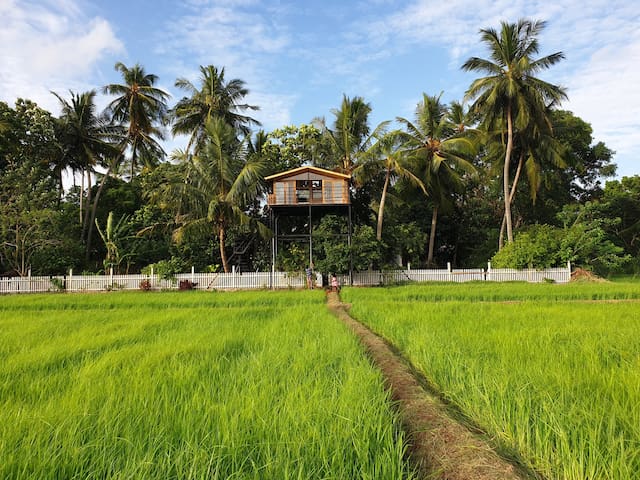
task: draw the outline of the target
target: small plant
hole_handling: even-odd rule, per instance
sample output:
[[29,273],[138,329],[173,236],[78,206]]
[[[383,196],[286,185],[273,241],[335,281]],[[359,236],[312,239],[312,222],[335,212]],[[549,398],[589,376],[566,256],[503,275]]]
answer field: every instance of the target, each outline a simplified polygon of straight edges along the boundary
[[139,284],[140,291],[141,290],[146,291],[150,291],[151,289],[151,283],[149,279],[143,279]]
[[52,277],[51,279],[50,277],[50,281],[55,290],[56,291],[60,292],[65,290],[65,286],[63,280],[60,280],[62,279],[56,277]]
[[179,285],[179,290],[193,290],[198,284],[197,282],[193,282],[189,280],[180,280]]

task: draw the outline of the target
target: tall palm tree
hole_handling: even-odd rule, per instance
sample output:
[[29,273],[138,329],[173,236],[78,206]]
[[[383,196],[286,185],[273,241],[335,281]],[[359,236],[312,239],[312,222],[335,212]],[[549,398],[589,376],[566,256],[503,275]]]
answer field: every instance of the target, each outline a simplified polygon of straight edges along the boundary
[[370,147],[374,137],[380,135],[390,122],[382,122],[371,133],[368,121],[368,117],[371,110],[370,104],[365,102],[363,98],[355,96],[352,100],[344,94],[340,108],[331,110],[334,117],[333,130],[327,127],[324,118],[314,121],[330,143],[338,170],[344,173],[351,174],[357,165],[358,156]]
[[418,104],[413,122],[401,117],[396,119],[405,126],[405,150],[415,164],[432,204],[432,215],[427,262],[430,266],[433,262],[436,228],[440,208],[447,205],[449,193],[455,191],[462,185],[462,177],[464,173],[472,174],[476,171],[470,161],[476,153],[476,142],[464,132],[456,132],[457,126],[449,121],[447,106],[440,102],[441,95],[436,97],[423,94],[423,99]]
[[246,206],[255,200],[266,164],[259,156],[247,156],[246,141],[238,141],[235,129],[222,118],[215,116],[206,123],[205,129],[206,141],[197,156],[182,151],[180,155],[184,175],[165,186],[159,197],[164,202],[169,202],[176,215],[178,227],[174,232],[174,239],[179,242],[189,229],[213,229],[218,238],[220,254],[224,270],[228,272],[230,267],[226,253],[226,236],[230,225],[245,225],[253,223],[262,235],[268,235],[268,229],[245,213]]
[[162,130],[158,125],[165,119],[167,111],[166,102],[170,95],[153,85],[157,82],[158,76],[151,74],[147,74],[142,66],[137,64],[129,68],[119,61],[114,68],[122,74],[124,84],[110,84],[103,87],[103,93],[117,96],[107,107],[107,111],[115,124],[125,125],[127,129],[125,140],[121,148],[123,153],[127,147],[130,151],[130,173],[132,178],[141,163],[148,168],[152,168],[164,157],[165,153],[158,141],[164,138]]
[[80,94],[70,91],[70,100],[66,100],[56,93],[52,92],[60,102],[62,111],[58,120],[60,141],[62,146],[60,165],[69,166],[74,172],[79,171],[82,177],[83,191],[86,178],[86,199],[82,190],[80,195],[80,220],[82,224],[81,240],[87,242],[92,229],[89,215],[91,200],[91,176],[96,166],[107,164],[110,160],[118,155],[119,151],[114,142],[119,137],[120,129],[109,124],[105,118],[97,115],[95,101],[96,92],[92,90]]
[[539,52],[538,36],[545,26],[545,22],[522,19],[515,23],[502,22],[500,33],[490,28],[480,30],[482,40],[490,49],[490,60],[473,57],[467,60],[462,66],[462,70],[486,73],[488,76],[477,79],[472,83],[465,95],[465,99],[475,99],[472,109],[482,115],[486,130],[491,131],[497,126],[505,126],[507,137],[503,166],[503,185],[504,207],[508,242],[513,242],[513,235],[510,196],[510,177],[511,157],[514,146],[514,132],[523,131],[532,120],[542,117],[547,105],[559,102],[567,97],[563,88],[546,82],[536,77],[539,72],[549,68],[565,57],[561,51],[538,59],[532,57]]
[[[531,122],[521,134],[515,136],[514,141],[512,166],[516,166],[514,176],[510,186],[509,202],[512,206],[521,175],[524,171],[529,185],[529,195],[534,205],[545,174],[551,170],[566,167],[566,163],[563,158],[564,154],[564,148],[554,136],[551,124],[544,121]],[[500,157],[504,157],[504,146],[499,140],[495,139],[489,145],[488,152]],[[506,215],[503,216],[499,237],[499,250],[504,246],[504,234],[507,222]]]
[[194,149],[195,153],[203,146],[206,139],[205,127],[207,122],[215,116],[222,118],[227,123],[246,136],[250,133],[250,126],[261,124],[256,120],[240,113],[249,110],[256,110],[260,108],[243,102],[244,98],[248,95],[249,91],[245,86],[245,82],[239,79],[225,80],[225,72],[224,68],[219,69],[212,65],[200,66],[200,87],[198,88],[186,78],[176,79],[175,86],[187,92],[191,96],[182,98],[171,111],[174,122],[171,133],[190,135],[187,151]]
[[376,237],[379,242],[382,238],[384,209],[389,188],[396,179],[403,178],[418,186],[426,193],[423,182],[411,171],[411,165],[406,154],[402,149],[402,135],[398,130],[378,135],[374,144],[362,154],[358,163],[353,172],[354,177],[357,183],[362,184],[384,173],[384,181],[378,208]]

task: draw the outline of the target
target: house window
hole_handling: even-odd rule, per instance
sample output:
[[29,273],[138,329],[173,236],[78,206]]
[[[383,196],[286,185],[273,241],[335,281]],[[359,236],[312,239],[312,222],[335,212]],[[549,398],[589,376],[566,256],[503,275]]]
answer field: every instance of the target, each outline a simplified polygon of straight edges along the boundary
[[322,200],[322,180],[296,180],[296,197],[298,202],[309,202],[310,198],[314,200]]

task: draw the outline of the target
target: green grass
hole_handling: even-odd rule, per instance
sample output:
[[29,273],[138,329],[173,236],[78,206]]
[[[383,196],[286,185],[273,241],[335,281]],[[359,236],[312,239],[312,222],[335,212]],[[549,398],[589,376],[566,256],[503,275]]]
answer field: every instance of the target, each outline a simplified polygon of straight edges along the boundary
[[412,478],[404,460],[404,440],[380,376],[366,361],[355,339],[326,311],[321,291],[213,293],[193,292],[11,296],[0,300],[0,479],[98,478],[227,479],[323,478],[340,479]]
[[427,285],[380,289],[344,289],[343,299],[354,304],[350,312],[396,345],[427,378],[434,388],[475,423],[487,431],[503,449],[517,453],[522,461],[548,478],[628,480],[640,478],[640,304],[636,302],[591,302],[592,299],[635,299],[640,293],[640,284],[527,285],[515,284]]

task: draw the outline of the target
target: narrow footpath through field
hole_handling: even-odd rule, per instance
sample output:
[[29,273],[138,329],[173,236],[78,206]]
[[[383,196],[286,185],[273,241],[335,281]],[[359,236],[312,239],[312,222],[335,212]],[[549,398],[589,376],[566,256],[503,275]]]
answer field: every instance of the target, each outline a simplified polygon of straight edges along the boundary
[[342,304],[337,293],[330,293],[328,297],[328,308],[354,332],[366,350],[375,366],[381,370],[386,385],[391,391],[392,399],[396,402],[409,443],[409,452],[411,460],[416,466],[422,478],[454,480],[499,480],[524,479],[529,477],[515,466],[498,456],[488,444],[461,424],[450,417],[441,401],[424,389],[407,364],[383,339],[348,314],[346,305]]

